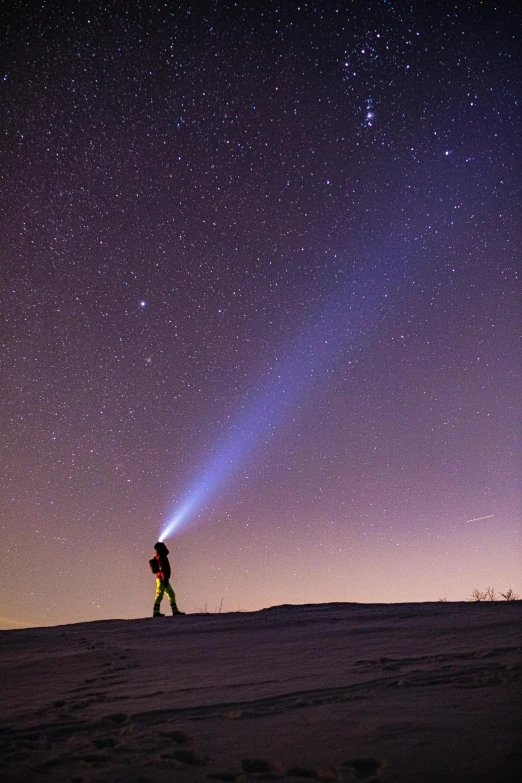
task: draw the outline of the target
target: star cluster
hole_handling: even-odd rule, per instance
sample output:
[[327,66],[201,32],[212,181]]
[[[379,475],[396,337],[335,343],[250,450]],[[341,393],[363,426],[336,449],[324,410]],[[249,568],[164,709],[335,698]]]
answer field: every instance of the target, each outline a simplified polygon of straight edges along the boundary
[[520,184],[516,153],[520,59],[514,33],[521,20],[515,3],[415,4],[385,0],[362,3],[190,2],[46,2],[9,9],[3,14],[1,251],[3,275],[1,361],[2,411],[0,620],[6,627],[150,614],[153,588],[146,562],[163,526],[223,443],[241,441],[243,428],[256,430],[255,448],[243,451],[213,492],[169,542],[175,586],[182,609],[223,603],[226,609],[252,609],[276,603],[463,599],[485,585],[522,590],[517,554],[520,530],[517,454],[520,448],[519,367],[516,337],[520,228],[515,206]]

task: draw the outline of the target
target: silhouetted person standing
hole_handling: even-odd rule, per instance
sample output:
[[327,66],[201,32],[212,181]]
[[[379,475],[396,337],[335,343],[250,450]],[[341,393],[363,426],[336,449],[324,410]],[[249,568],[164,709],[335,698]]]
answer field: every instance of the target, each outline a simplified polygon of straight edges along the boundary
[[175,594],[170,582],[171,570],[168,558],[169,551],[163,542],[157,542],[154,547],[154,558],[150,561],[151,569],[156,576],[156,592],[153,611],[153,617],[160,617],[164,616],[160,611],[160,605],[165,592],[169,599],[173,615],[181,615],[186,614],[177,608]]

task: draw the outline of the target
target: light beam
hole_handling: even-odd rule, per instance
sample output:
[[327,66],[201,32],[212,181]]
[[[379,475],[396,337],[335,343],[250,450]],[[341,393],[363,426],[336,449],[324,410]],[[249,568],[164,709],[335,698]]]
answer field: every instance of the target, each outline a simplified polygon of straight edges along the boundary
[[[381,306],[389,300],[365,279],[361,271],[358,282],[352,281],[350,292],[346,293],[344,284],[341,291],[329,297],[326,307],[307,320],[309,324],[301,338],[282,361],[276,361],[275,367],[256,391],[251,402],[246,402],[234,426],[224,437],[184,495],[179,505],[161,531],[160,540],[168,539],[192,516],[198,512],[214,493],[233,477],[236,470],[289,408],[293,406],[318,379],[324,382],[327,367],[332,364],[336,356],[355,349],[357,340],[373,329]],[[382,274],[381,279],[389,281],[388,275]]]

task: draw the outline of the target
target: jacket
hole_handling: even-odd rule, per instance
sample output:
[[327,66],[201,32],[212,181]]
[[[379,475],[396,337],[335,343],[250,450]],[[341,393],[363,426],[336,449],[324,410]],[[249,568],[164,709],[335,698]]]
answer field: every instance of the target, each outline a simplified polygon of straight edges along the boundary
[[161,555],[155,554],[155,559],[158,561],[159,569],[155,577],[165,582],[169,581],[171,574],[171,570],[169,561],[166,555]]

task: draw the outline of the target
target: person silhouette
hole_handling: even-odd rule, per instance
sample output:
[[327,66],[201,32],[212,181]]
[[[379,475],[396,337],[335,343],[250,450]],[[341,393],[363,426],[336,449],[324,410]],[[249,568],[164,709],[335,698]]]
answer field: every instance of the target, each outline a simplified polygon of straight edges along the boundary
[[170,583],[171,570],[168,558],[169,550],[163,542],[157,542],[154,546],[154,557],[150,562],[151,569],[156,576],[156,591],[153,610],[153,617],[161,617],[166,616],[160,612],[160,605],[164,595],[166,593],[169,599],[173,616],[186,614],[179,610],[176,603],[175,593]]

